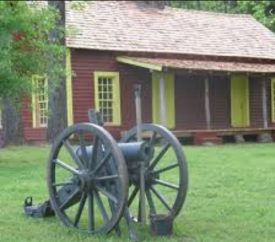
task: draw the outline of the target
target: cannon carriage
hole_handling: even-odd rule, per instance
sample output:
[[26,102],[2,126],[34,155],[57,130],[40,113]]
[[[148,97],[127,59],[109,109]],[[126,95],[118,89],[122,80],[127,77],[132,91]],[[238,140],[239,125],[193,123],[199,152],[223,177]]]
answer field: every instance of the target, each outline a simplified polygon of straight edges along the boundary
[[187,166],[182,147],[178,140],[169,130],[162,126],[154,124],[139,124],[124,134],[120,141],[116,142],[109,132],[102,127],[102,123],[98,113],[90,113],[89,118],[91,122],[75,124],[65,129],[57,138],[52,147],[48,161],[47,172],[47,182],[49,193],[49,200],[38,206],[33,206],[31,197],[25,200],[25,213],[31,216],[38,217],[56,215],[64,225],[91,233],[108,233],[114,230],[120,235],[119,221],[124,217],[129,227],[131,240],[139,240],[134,230],[133,221],[146,223],[147,216],[151,218],[157,215],[165,216],[174,219],[179,213],[185,200],[188,182]]

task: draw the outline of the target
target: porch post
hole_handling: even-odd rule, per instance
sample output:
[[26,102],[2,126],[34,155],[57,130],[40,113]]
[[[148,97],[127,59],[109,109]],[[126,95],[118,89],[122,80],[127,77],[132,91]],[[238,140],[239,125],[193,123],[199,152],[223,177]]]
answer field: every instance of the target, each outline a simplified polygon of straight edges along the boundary
[[167,111],[166,100],[165,85],[165,81],[163,73],[161,73],[160,78],[160,83],[159,87],[160,95],[160,112],[161,124],[164,126],[168,125],[167,124]]
[[139,143],[142,139],[142,133],[141,129],[142,119],[141,102],[141,85],[137,84],[134,85],[135,100],[136,116],[137,134],[137,140]]
[[211,128],[211,116],[210,109],[209,92],[209,79],[208,75],[207,75],[204,81],[204,88],[205,104],[205,112],[206,124],[207,130],[210,130]]
[[262,89],[262,106],[263,128],[268,128],[268,124],[267,109],[267,99],[266,94],[267,96],[266,89],[266,81],[265,76],[263,76],[261,85]]

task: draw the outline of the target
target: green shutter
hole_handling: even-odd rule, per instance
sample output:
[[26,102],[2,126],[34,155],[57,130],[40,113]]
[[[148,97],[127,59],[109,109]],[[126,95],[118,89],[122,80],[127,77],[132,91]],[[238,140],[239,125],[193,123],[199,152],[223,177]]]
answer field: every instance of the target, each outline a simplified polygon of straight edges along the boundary
[[97,111],[101,111],[98,109],[100,109],[99,105],[98,90],[98,79],[100,76],[99,72],[94,72],[94,102],[95,110]]
[[66,86],[67,110],[67,124],[68,126],[73,124],[73,99],[72,80],[72,76],[71,57],[71,52],[69,48],[67,48],[66,51]]
[[272,108],[271,112],[272,118],[272,122],[275,122],[275,79],[274,77],[271,81],[271,108]]
[[156,76],[157,76],[154,72],[152,75],[152,99],[153,123],[160,123],[160,110],[159,105],[160,101],[159,90],[159,81]]
[[[163,73],[163,77],[165,81],[166,106],[167,108],[167,127],[171,129],[175,127],[175,112],[174,83],[174,75],[171,73]],[[153,122],[156,123],[161,123],[160,112],[160,83],[161,73],[159,72],[153,72],[152,75],[152,98],[153,118]]]
[[249,87],[248,76],[244,74],[235,74],[231,76],[231,123],[232,127],[246,127],[250,125],[249,101]]
[[115,125],[121,125],[121,121],[120,98],[120,86],[119,77],[119,73],[115,73],[117,74],[114,74],[113,85],[113,97],[114,95],[113,103],[113,116],[114,114],[113,123]]

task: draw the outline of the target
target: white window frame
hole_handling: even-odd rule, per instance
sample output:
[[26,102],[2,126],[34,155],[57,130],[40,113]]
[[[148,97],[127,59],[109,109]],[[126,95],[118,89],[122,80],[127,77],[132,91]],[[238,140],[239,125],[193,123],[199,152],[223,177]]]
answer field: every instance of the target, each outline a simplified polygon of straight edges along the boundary
[[271,81],[271,120],[274,124],[275,122],[275,78],[272,78]]
[[[45,76],[37,75],[33,75],[32,80],[33,91],[32,96],[32,114],[33,128],[43,128],[47,127],[47,123],[48,117],[47,118],[48,108],[48,92],[47,94],[48,86],[48,81],[46,77]],[[40,93],[40,91],[38,85],[38,81],[42,79],[43,79],[45,80],[44,93]]]
[[101,107],[100,98],[99,93],[100,95],[99,86],[99,79],[102,78],[111,78],[112,82],[112,98],[108,100],[107,101],[103,97],[103,102],[111,102],[112,116],[112,121],[107,122],[103,123],[108,126],[120,126],[121,124],[121,112],[120,91],[120,85],[119,72],[94,72],[94,83],[95,93],[94,97],[95,103],[95,107],[97,111],[101,111]]

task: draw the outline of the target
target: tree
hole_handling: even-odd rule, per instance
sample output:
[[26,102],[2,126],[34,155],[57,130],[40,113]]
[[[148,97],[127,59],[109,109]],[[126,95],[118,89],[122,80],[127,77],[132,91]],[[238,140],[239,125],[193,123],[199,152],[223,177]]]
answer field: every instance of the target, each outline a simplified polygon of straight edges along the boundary
[[172,0],[168,2],[170,6],[174,7],[190,9],[194,9],[210,11],[218,12],[233,13],[239,13],[250,14],[254,16],[257,20],[273,31],[275,31],[275,1],[239,1],[235,0],[213,1],[201,1],[197,0],[191,1],[176,1]]
[[[54,143],[53,142],[55,138],[67,125],[67,119],[66,96],[66,80],[64,75],[60,80],[59,85],[56,85],[55,79],[55,75],[52,76],[49,76],[49,86],[51,91],[49,93],[49,112],[48,119],[47,138],[50,143]],[[59,34],[60,30],[65,29],[65,1],[48,1],[49,6],[51,6],[59,12],[60,18],[56,21],[56,25],[54,29],[49,33],[50,39],[58,41],[61,45],[65,46],[65,41],[64,36]],[[65,69],[66,63],[66,59],[64,52],[60,63]]]
[[275,32],[275,2],[273,1],[239,1],[238,3],[239,11],[242,13],[246,13],[251,14],[259,21],[274,32]]
[[[22,124],[20,118],[20,106],[23,97],[29,97],[32,91],[32,74],[46,74],[50,76],[54,76],[56,85],[63,74],[62,58],[64,50],[59,41],[48,38],[50,32],[56,29],[56,21],[60,18],[58,13],[54,8],[39,6],[42,2],[12,1],[0,1],[0,97],[3,114],[3,134],[4,144],[17,143],[22,140]],[[58,34],[63,33],[61,30]]]

